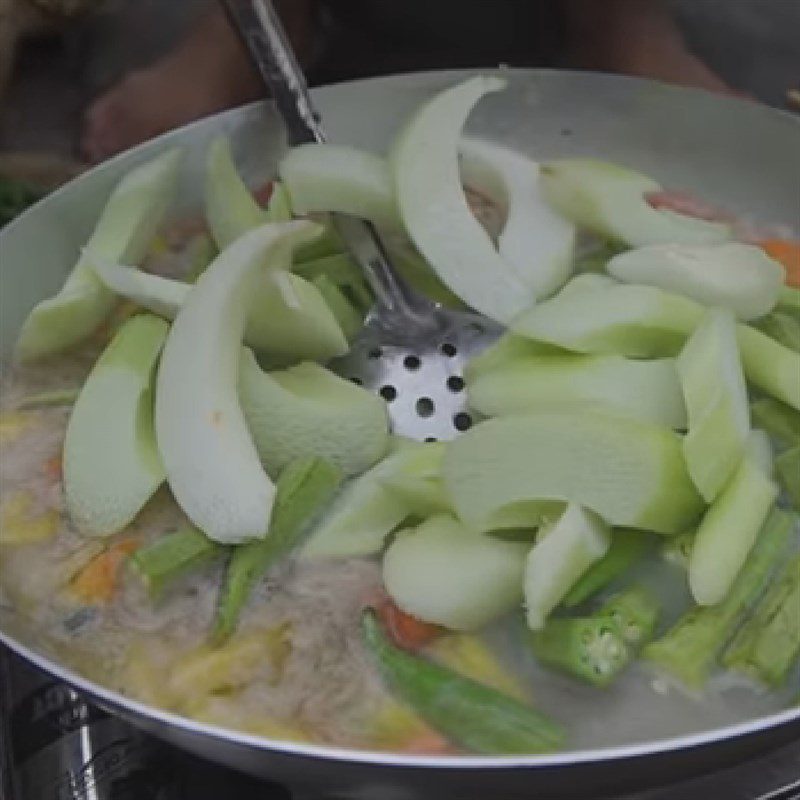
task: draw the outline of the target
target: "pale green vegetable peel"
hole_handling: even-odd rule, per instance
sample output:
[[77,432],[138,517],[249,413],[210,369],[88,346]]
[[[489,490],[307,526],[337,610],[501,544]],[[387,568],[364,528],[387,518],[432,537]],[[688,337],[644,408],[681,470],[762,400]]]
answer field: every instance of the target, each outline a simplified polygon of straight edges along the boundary
[[264,225],[242,236],[219,255],[193,287],[176,318],[164,348],[157,384],[155,412],[157,439],[174,497],[192,522],[210,538],[227,544],[266,536],[276,489],[261,465],[238,400],[237,387],[242,340],[255,289],[265,270],[282,266],[293,247],[318,235],[319,225],[301,221]]
[[116,533],[128,525],[163,481],[166,474],[157,449],[153,421],[153,402],[152,387],[154,367],[167,334],[168,326],[163,320],[149,315],[138,315],[125,322],[93,368],[74,406],[66,431],[63,460],[64,483],[67,508],[71,519],[81,533],[92,536],[104,536]]
[[261,369],[250,350],[242,355],[239,378],[239,394],[243,412],[262,462],[270,475],[276,477],[282,468],[297,458],[314,456],[325,459],[340,468],[345,476],[359,474],[369,468],[385,454],[389,440],[389,427],[385,404],[378,396],[359,387],[316,364],[305,362],[284,371],[266,372]]
[[[143,257],[173,197],[181,155],[180,150],[168,150],[157,158],[131,170],[118,184],[112,192],[87,243],[87,251],[113,261],[136,263]],[[67,350],[90,336],[114,308],[115,298],[95,275],[89,258],[84,254],[73,269],[59,293],[40,302],[31,312],[23,324],[16,347],[19,360],[30,361]]]

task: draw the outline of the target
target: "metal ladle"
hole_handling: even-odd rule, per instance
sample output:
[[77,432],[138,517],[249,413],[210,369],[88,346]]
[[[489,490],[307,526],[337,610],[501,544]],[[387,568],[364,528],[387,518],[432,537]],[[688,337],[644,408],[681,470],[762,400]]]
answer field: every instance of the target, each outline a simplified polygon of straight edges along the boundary
[[[449,440],[470,427],[473,420],[467,406],[462,370],[468,359],[496,339],[501,328],[480,314],[447,309],[414,292],[395,270],[374,226],[370,222],[341,214],[332,214],[332,222],[355,261],[359,264],[377,300],[347,355],[329,364],[337,373],[379,394],[387,402],[393,433],[420,440]],[[319,115],[314,110],[306,80],[271,0],[221,0],[265,82],[286,127],[290,145],[322,141],[326,139]]]

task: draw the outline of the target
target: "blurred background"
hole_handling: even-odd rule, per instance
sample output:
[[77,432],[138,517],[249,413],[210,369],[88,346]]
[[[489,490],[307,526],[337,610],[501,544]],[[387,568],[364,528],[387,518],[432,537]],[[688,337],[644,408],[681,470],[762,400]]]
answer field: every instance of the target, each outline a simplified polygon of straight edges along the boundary
[[[211,5],[210,0],[0,0],[0,173],[18,172],[40,183],[54,182],[80,168],[80,160],[100,160],[123,144],[87,145],[86,114],[93,101],[134,71],[146,67],[174,50]],[[316,16],[309,65],[313,81],[337,80],[357,75],[420,67],[482,65],[501,60],[511,64],[572,65],[575,61],[565,52],[557,19],[550,13],[528,14],[533,5],[552,9],[552,0],[511,2],[512,15],[504,20],[498,10],[508,4],[487,0],[464,2],[393,3],[388,0],[372,0],[369,7],[386,11],[391,25],[399,25],[390,9],[420,7],[446,29],[451,14],[453,37],[443,44],[440,40],[438,57],[431,58],[431,47],[421,47],[401,60],[385,57],[386,46],[360,29],[356,2],[338,2],[338,9],[352,7],[336,19],[322,12]],[[663,0],[684,38],[687,49],[732,89],[779,108],[796,110],[800,85],[800,0]],[[105,113],[129,114],[141,112],[134,94],[130,102]],[[514,30],[495,38],[501,44],[486,46],[488,29],[503,27]],[[411,22],[421,41],[428,36],[417,11]],[[602,9],[607,0],[583,0],[584,5]],[[170,90],[167,85],[162,102],[170,102]],[[529,52],[525,50],[527,36],[532,42]],[[527,15],[521,25],[518,12]],[[285,0],[287,5],[305,0]]]

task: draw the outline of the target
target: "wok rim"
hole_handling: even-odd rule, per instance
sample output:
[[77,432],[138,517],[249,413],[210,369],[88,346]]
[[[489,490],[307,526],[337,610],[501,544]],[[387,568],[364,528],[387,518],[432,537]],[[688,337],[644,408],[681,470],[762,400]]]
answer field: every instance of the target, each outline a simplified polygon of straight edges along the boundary
[[[44,672],[70,685],[103,708],[113,711],[123,710],[131,717],[139,717],[192,735],[227,741],[231,744],[281,756],[318,759],[331,764],[393,767],[402,769],[473,770],[533,769],[538,770],[593,764],[608,764],[720,744],[729,740],[766,733],[800,721],[800,706],[745,721],[693,733],[630,744],[536,755],[492,756],[455,755],[451,756],[416,755],[311,744],[270,738],[205,723],[143,703],[97,683],[25,645],[0,628],[0,643]],[[86,170],[27,209],[0,232],[0,244],[22,219],[37,213],[40,205],[62,192],[70,192],[96,172],[166,143],[176,145],[190,131],[201,128],[222,117],[254,113],[259,107],[273,105],[267,99],[253,102],[219,112],[163,133]],[[543,68],[519,68],[502,66],[499,70],[503,74],[533,78],[564,75],[591,80],[600,78],[617,82],[628,82],[682,95],[702,93],[711,102],[748,106],[748,113],[762,113],[800,126],[800,117],[790,112],[731,96],[715,95],[700,89],[678,86],[644,78],[602,72]],[[312,93],[345,86],[355,87],[375,82],[401,80],[461,79],[475,74],[499,71],[495,69],[456,69],[412,71],[326,84],[312,89]]]
[[440,756],[414,755],[311,744],[268,738],[205,723],[140,702],[94,682],[38,653],[0,630],[0,642],[38,668],[70,685],[107,710],[121,708],[132,714],[171,727],[176,727],[189,734],[225,740],[232,744],[287,756],[313,758],[332,763],[398,767],[406,769],[547,769],[589,764],[606,764],[717,744],[740,737],[754,735],[800,721],[800,708],[792,708],[746,721],[705,731],[626,745],[538,755],[490,756]]

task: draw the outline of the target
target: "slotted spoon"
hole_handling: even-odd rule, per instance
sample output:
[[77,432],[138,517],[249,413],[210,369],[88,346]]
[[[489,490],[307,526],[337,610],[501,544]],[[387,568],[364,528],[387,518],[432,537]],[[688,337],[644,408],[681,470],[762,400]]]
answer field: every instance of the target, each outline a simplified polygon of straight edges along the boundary
[[[377,300],[348,354],[329,365],[339,374],[379,394],[387,402],[393,433],[421,440],[449,440],[470,427],[473,419],[467,407],[462,370],[469,358],[493,342],[502,330],[496,323],[477,313],[448,310],[411,290],[392,265],[373,225],[366,221],[335,213],[331,220],[355,261],[359,264]],[[248,49],[273,98],[286,127],[290,145],[326,141],[320,118],[314,110],[305,78],[280,21],[270,0],[221,0],[229,16]]]

